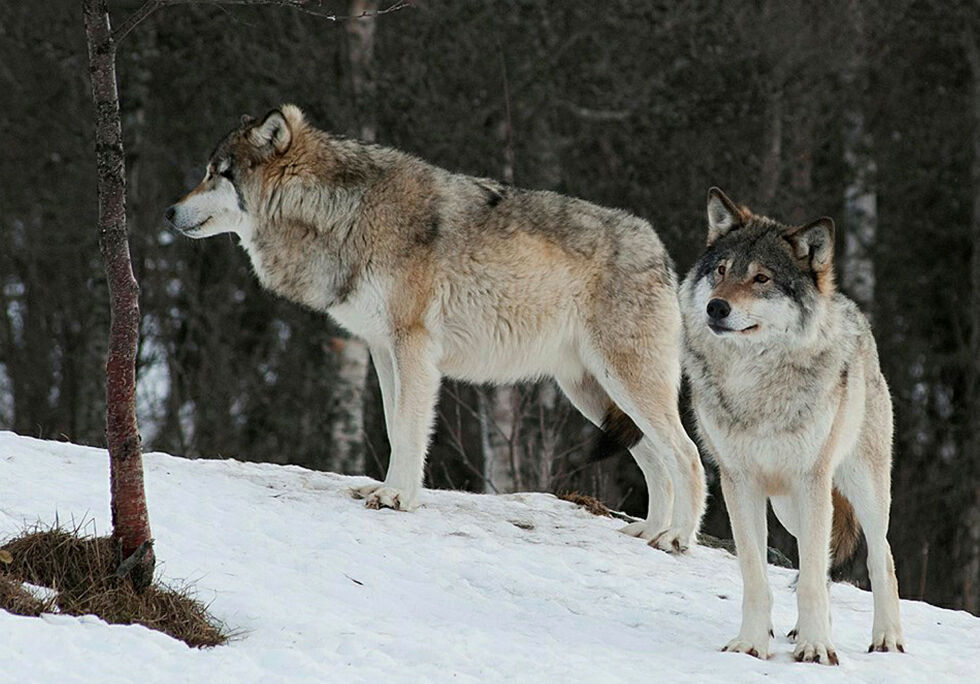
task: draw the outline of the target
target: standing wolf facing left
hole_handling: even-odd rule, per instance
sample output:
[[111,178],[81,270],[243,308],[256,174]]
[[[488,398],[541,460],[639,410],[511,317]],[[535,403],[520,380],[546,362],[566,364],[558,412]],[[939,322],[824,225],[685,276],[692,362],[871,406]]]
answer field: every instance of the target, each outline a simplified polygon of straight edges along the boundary
[[828,556],[855,546],[859,532],[853,515],[865,532],[874,606],[871,651],[904,651],[897,582],[886,534],[889,520],[892,425],[892,405],[869,324],[854,303],[835,290],[833,270],[834,223],[827,217],[801,227],[789,227],[739,207],[714,187],[708,194],[708,248],[680,287],[686,348],[684,361],[700,438],[718,465],[743,579],[742,630],[724,649],[766,658],[769,652],[772,597],[766,580],[767,536],[766,501],[769,496],[778,519],[797,539],[799,548],[798,617],[794,655],[797,660],[838,664],[831,640],[828,589]]
[[422,483],[424,460],[441,377],[505,383],[552,375],[573,404],[593,423],[606,425],[620,443],[627,443],[644,474],[649,494],[648,518],[622,530],[670,552],[692,545],[704,509],[705,483],[698,452],[681,425],[677,404],[680,381],[681,320],[673,271],[663,244],[647,222],[625,213],[552,193],[513,189],[485,179],[454,174],[396,150],[340,139],[311,127],[299,109],[288,104],[257,121],[247,118],[216,147],[202,183],[166,212],[167,218],[183,234],[196,239],[229,232],[237,233],[263,286],[289,299],[328,314],[368,344],[378,374],[392,453],[385,482],[355,489],[371,508],[414,509]]

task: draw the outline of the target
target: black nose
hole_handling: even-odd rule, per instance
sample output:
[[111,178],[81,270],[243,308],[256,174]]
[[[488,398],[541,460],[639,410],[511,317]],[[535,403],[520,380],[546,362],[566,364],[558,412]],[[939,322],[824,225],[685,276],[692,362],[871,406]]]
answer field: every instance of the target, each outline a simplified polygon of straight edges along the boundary
[[707,313],[710,318],[716,320],[722,319],[728,316],[731,311],[731,307],[729,303],[722,299],[715,298],[709,301],[707,305]]
[[175,215],[175,210],[173,206],[169,206],[165,211],[165,218],[169,224],[173,224],[173,220]]

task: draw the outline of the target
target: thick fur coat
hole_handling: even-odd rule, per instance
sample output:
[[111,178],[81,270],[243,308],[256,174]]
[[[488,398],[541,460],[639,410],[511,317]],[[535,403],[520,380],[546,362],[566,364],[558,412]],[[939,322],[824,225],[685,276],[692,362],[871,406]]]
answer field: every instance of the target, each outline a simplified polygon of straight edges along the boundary
[[894,564],[886,537],[889,516],[892,425],[891,401],[868,322],[853,302],[835,290],[833,272],[833,221],[824,218],[804,226],[787,226],[734,205],[721,191],[712,188],[708,201],[708,247],[680,288],[685,330],[685,371],[689,378],[700,440],[718,465],[744,581],[742,628],[725,649],[767,658],[771,633],[771,598],[766,579],[766,502],[769,497],[779,520],[798,539],[800,560],[795,656],[798,660],[838,663],[831,639],[827,583],[830,547],[839,558],[853,550],[862,527],[868,544],[868,564],[875,604],[871,650],[903,650]]
[[592,422],[632,426],[632,452],[644,473],[651,497],[647,519],[625,530],[670,551],[692,544],[704,507],[704,477],[697,451],[681,426],[676,405],[680,378],[681,320],[672,265],[660,239],[647,222],[629,214],[549,192],[521,190],[490,180],[452,173],[396,150],[338,138],[312,127],[297,108],[287,104],[259,121],[247,119],[217,146],[202,183],[168,211],[168,218],[183,234],[198,238],[226,232],[237,233],[263,285],[282,296],[328,314],[369,345],[379,377],[392,452],[385,483],[357,489],[371,507],[414,508],[422,483],[424,458],[441,376],[489,383],[507,383],[552,376],[569,398]]

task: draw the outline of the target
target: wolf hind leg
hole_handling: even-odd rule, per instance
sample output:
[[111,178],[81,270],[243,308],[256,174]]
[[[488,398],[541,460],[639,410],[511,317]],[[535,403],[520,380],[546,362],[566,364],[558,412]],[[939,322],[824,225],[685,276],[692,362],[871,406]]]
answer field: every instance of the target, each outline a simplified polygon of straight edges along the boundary
[[705,507],[706,484],[704,471],[697,448],[682,426],[678,408],[678,392],[680,381],[680,368],[676,350],[668,349],[662,356],[631,358],[631,363],[615,363],[614,357],[600,358],[590,370],[614,403],[630,417],[645,435],[644,447],[634,454],[642,468],[645,462],[653,477],[655,470],[669,472],[674,496],[669,527],[665,530],[654,530],[650,519],[638,536],[655,535],[650,544],[667,552],[684,551],[696,542],[696,536]]
[[[876,447],[862,440],[854,457],[840,466],[834,476],[834,482],[841,493],[853,506],[867,543],[867,566],[872,587],[874,610],[872,638],[868,651],[904,651],[904,641],[900,619],[898,587],[894,563],[887,536],[890,502],[890,466],[887,453],[873,453]],[[880,451],[888,448],[889,440],[876,448]]]
[[[643,473],[648,493],[648,510],[646,520],[629,524],[620,530],[624,533],[651,541],[669,528],[674,497],[670,475],[649,440],[644,438],[629,450]],[[585,371],[575,379],[557,378],[559,387],[583,416],[599,427],[613,402],[592,375]]]
[[389,467],[383,484],[352,488],[353,497],[365,499],[367,508],[391,508],[397,510],[412,510],[417,507],[417,499],[423,483],[424,463],[438,395],[440,375],[433,358],[432,345],[428,337],[421,333],[403,337],[387,357],[383,352],[377,355],[376,366],[382,391],[386,422],[391,448]]

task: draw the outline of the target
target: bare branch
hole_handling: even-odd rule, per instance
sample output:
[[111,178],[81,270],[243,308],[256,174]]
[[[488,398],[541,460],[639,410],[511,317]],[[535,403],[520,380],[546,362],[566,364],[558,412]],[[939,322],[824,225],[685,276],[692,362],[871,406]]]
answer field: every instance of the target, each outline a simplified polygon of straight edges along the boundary
[[162,4],[161,0],[148,0],[128,16],[112,34],[113,40],[118,43],[131,31]]
[[113,39],[117,42],[121,40],[152,13],[162,7],[176,5],[205,5],[220,6],[225,5],[258,6],[268,5],[285,7],[323,18],[333,22],[351,21],[379,16],[414,7],[413,0],[397,0],[385,8],[372,11],[364,11],[355,15],[340,15],[322,10],[322,0],[148,0],[122,22],[122,24],[113,33]]
[[595,109],[581,106],[566,100],[560,100],[559,103],[575,116],[586,121],[605,122],[618,122],[627,120],[632,114],[632,110],[615,110]]

